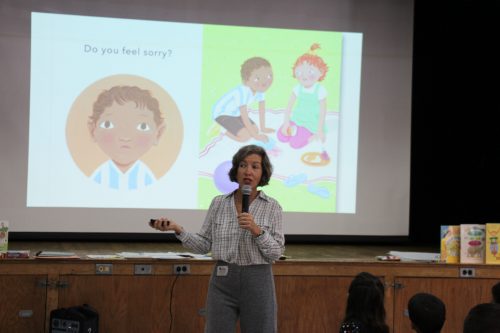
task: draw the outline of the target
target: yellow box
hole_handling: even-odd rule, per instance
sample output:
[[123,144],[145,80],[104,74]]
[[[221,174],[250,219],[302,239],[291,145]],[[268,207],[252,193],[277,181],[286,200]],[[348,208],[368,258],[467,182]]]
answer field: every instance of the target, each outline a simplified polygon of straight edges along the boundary
[[452,225],[450,226],[441,226],[441,239],[440,254],[441,262],[448,263],[460,263],[460,225]]
[[500,264],[500,252],[499,248],[500,232],[500,223],[486,223],[486,264]]

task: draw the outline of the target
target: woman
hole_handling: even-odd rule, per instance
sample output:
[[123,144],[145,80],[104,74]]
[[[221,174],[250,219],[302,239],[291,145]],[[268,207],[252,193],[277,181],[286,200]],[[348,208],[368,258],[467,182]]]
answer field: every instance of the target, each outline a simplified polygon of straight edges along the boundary
[[[276,200],[268,196],[256,188],[269,184],[272,172],[272,166],[264,148],[254,145],[243,146],[233,157],[231,169],[229,173],[230,180],[239,184],[239,188],[230,194],[216,196],[212,201],[201,229],[198,233],[187,233],[181,225],[166,217],[162,217],[153,222],[152,227],[162,231],[173,230],[183,245],[196,253],[212,252],[212,257],[217,261],[210,280],[206,305],[207,313],[205,333],[235,332],[238,317],[242,333],[256,332],[264,333],[277,331],[277,308],[275,290],[271,264],[284,253],[284,237],[282,227],[282,209]],[[242,188],[245,184],[251,187],[249,198],[249,213],[242,212],[243,193]]]
[[384,286],[378,278],[371,274],[366,272],[362,272],[357,275],[350,284],[345,317],[340,328],[339,333],[389,333],[389,328],[385,322],[384,291]]

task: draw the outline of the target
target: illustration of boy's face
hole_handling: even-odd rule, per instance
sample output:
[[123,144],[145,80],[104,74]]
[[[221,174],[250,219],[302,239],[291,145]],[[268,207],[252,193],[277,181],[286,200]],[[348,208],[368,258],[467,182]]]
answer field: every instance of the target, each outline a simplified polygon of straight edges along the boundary
[[253,92],[265,92],[269,88],[273,81],[273,75],[271,67],[264,66],[257,69],[252,72],[249,78],[245,83]]
[[93,138],[105,154],[106,154],[119,166],[126,168],[132,165],[154,145],[158,143],[164,129],[164,125],[158,126],[154,119],[154,114],[150,109],[137,107],[135,102],[127,102],[121,105],[114,102],[111,106],[105,109],[103,113],[96,122],[89,124],[89,129]]
[[311,87],[313,85],[318,81],[322,74],[320,70],[316,66],[312,65],[307,62],[303,62],[295,68],[295,76],[301,85],[307,88]]

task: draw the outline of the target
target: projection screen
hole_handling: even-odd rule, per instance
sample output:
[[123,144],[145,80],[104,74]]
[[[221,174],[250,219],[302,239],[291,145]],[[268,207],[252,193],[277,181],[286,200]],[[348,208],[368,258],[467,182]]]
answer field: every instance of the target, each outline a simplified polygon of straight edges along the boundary
[[[47,1],[40,3],[21,1],[2,1],[0,43],[2,54],[0,145],[1,159],[0,220],[7,220],[13,233],[124,233],[134,235],[156,233],[147,226],[148,219],[167,214],[193,232],[200,227],[212,197],[232,191],[237,187],[227,178],[232,156],[242,145],[255,144],[265,148],[275,169],[269,185],[261,189],[279,201],[284,211],[285,234],[300,235],[407,236],[409,227],[410,140],[413,1],[278,1],[271,4],[261,0],[245,5],[227,1],[171,3],[151,0],[139,4],[123,1]],[[243,133],[227,119],[244,113]]]

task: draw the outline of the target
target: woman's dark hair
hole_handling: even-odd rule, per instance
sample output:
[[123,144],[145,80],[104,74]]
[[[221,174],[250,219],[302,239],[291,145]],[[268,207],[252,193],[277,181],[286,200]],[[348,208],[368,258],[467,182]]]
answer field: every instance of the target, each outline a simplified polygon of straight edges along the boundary
[[354,321],[361,322],[368,332],[389,332],[389,328],[385,322],[386,314],[384,304],[384,287],[380,279],[367,272],[360,272],[353,280],[350,285],[344,322]]
[[268,156],[264,148],[256,145],[248,145],[240,148],[237,153],[233,157],[232,162],[232,166],[229,172],[229,177],[232,182],[237,182],[237,173],[240,163],[248,156],[254,154],[261,156],[262,162],[262,175],[258,186],[264,186],[268,184],[272,174],[273,169]]

